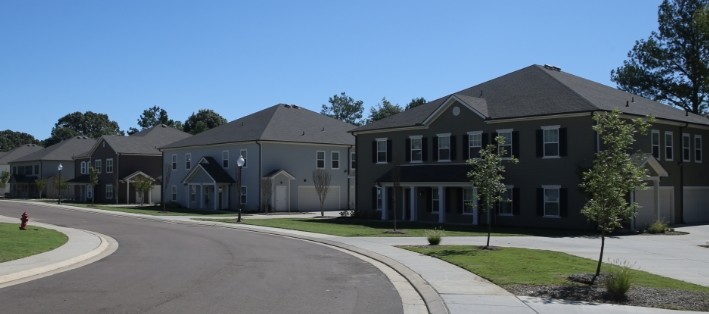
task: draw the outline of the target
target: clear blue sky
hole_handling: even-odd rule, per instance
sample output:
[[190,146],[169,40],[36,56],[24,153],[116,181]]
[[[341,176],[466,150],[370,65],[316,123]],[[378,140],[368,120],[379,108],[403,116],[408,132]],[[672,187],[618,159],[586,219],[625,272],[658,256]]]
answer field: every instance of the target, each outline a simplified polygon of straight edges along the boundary
[[475,1],[368,1],[174,1],[74,1],[0,0],[0,129],[27,132],[41,140],[48,137],[57,119],[70,112],[89,110],[107,114],[124,130],[136,126],[136,120],[144,109],[156,105],[167,110],[171,118],[184,121],[191,113],[203,108],[213,109],[230,121],[278,103],[292,103],[318,112],[330,96],[343,92],[365,103],[365,114],[384,97],[403,106],[416,96],[431,100],[533,64],[554,64],[567,72],[611,86],[610,71],[621,65],[636,40],[647,38],[657,27],[657,8],[662,0],[538,1],[517,0]]

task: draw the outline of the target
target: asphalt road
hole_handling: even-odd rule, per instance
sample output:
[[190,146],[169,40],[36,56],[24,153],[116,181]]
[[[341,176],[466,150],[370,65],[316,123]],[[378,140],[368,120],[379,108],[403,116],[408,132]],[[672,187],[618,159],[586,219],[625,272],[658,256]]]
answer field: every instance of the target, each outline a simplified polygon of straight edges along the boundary
[[147,220],[4,202],[0,202],[0,214],[18,218],[26,209],[34,221],[94,231],[111,236],[119,242],[119,248],[115,253],[93,264],[26,283],[0,289],[0,312],[9,313],[403,313],[401,299],[388,278],[373,266],[350,255],[320,245],[292,239],[224,228],[158,222]]

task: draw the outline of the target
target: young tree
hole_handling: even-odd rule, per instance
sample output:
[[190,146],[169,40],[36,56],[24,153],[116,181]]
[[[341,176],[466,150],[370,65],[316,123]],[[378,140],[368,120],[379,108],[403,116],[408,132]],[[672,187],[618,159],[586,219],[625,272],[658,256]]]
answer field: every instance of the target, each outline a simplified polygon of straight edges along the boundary
[[89,185],[91,189],[92,194],[91,192],[92,198],[91,197],[92,205],[95,204],[95,197],[96,199],[95,190],[95,186],[98,185],[99,181],[99,175],[98,173],[93,166],[89,166]]
[[601,249],[595,275],[592,280],[592,285],[600,273],[603,256],[606,235],[621,227],[622,222],[631,219],[635,214],[638,207],[637,203],[628,201],[627,196],[631,192],[644,188],[647,177],[646,171],[631,157],[631,148],[635,140],[635,135],[645,133],[653,119],[652,117],[645,119],[637,118],[629,122],[622,118],[618,110],[604,113],[595,113],[593,117],[597,124],[593,128],[599,135],[603,148],[596,155],[591,169],[583,172],[581,186],[586,192],[589,199],[580,212],[596,224],[601,236]]
[[347,96],[345,92],[343,92],[339,95],[336,94],[329,98],[330,106],[323,104],[322,107],[321,114],[355,125],[362,125],[362,120],[364,108],[363,101],[359,100],[355,101],[352,97]]
[[382,98],[382,102],[375,107],[370,108],[370,114],[367,123],[369,123],[383,119],[390,116],[394,115],[403,111],[401,107],[397,104],[393,104],[385,98]]
[[425,104],[427,102],[425,98],[421,97],[420,97],[412,99],[406,106],[405,109],[406,110]]
[[124,133],[120,129],[117,122],[110,120],[108,115],[89,111],[82,113],[77,111],[66,115],[60,118],[52,129],[51,137],[45,140],[44,146],[50,146],[70,137],[77,136],[86,136],[92,138],[97,138],[103,135],[123,135]]
[[140,205],[143,206],[144,204],[144,198],[145,194],[149,192],[151,189],[153,185],[153,180],[147,177],[140,175],[142,176],[136,176],[136,177],[133,181],[133,183],[137,192],[140,197]]
[[261,193],[261,204],[262,210],[265,214],[271,210],[271,200],[273,189],[273,182],[272,178],[262,178],[260,187]]
[[658,32],[652,32],[647,40],[638,40],[628,55],[628,60],[624,61],[623,66],[611,71],[611,80],[618,84],[618,88],[651,99],[669,104],[697,114],[705,114],[708,106],[709,88],[709,35],[705,15],[709,0],[664,0],[659,7],[658,15],[659,27]]
[[324,217],[324,204],[331,180],[331,173],[323,169],[315,169],[312,174],[312,179],[317,193],[319,198],[321,215]]
[[137,121],[138,126],[142,129],[133,128],[131,127],[128,132],[128,134],[133,134],[145,129],[161,125],[165,125],[171,127],[181,129],[182,123],[178,121],[177,122],[169,118],[166,110],[158,106],[154,106],[147,109],[145,109]]
[[2,171],[2,172],[0,175],[0,188],[4,188],[3,189],[7,186],[7,182],[9,181],[10,176],[10,172],[6,171]]
[[38,196],[41,200],[42,196],[42,192],[46,186],[47,184],[47,180],[45,179],[36,179],[34,182],[38,192]]
[[226,119],[214,111],[210,109],[201,109],[196,113],[192,113],[184,123],[183,126],[183,131],[192,134],[197,134],[224,124],[228,122]]
[[474,168],[467,175],[471,180],[473,187],[477,188],[477,193],[475,201],[480,200],[484,206],[481,210],[486,213],[488,230],[487,241],[485,249],[489,248],[492,221],[491,216],[495,204],[503,200],[502,194],[507,190],[504,181],[504,174],[506,170],[503,161],[506,161],[513,164],[519,162],[514,156],[505,158],[506,151],[503,146],[506,139],[502,136],[497,136],[496,139],[497,144],[490,144],[480,150],[480,158],[470,159],[466,162]]
[[7,129],[9,130],[0,131],[0,151],[8,151],[25,144],[40,144],[39,140],[38,140],[33,136],[27,133],[21,132],[17,132]]

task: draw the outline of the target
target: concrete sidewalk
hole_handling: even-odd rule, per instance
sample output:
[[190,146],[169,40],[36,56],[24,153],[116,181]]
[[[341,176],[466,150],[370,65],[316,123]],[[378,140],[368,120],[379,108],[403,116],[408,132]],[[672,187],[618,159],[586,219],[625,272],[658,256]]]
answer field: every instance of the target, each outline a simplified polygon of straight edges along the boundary
[[[680,313],[679,311],[604,304],[592,304],[516,296],[482,278],[454,265],[423,255],[395,247],[395,245],[427,245],[426,238],[409,238],[397,237],[385,238],[371,237],[349,238],[282,229],[235,224],[191,220],[187,217],[173,216],[150,216],[62,206],[67,209],[97,212],[114,215],[129,216],[158,221],[216,226],[291,237],[332,246],[358,254],[384,264],[402,276],[413,286],[424,301],[430,313],[597,313]],[[492,239],[493,245],[504,246],[518,246],[575,252],[582,254],[590,254],[592,246],[594,259],[598,252],[599,240],[590,238],[498,237]],[[641,235],[627,238],[615,238],[606,243],[612,257],[627,249],[634,249],[626,254],[636,254],[645,251],[643,258],[656,258],[657,242],[668,246],[679,245],[680,241],[671,236],[643,239]],[[442,244],[482,244],[483,237],[445,237]],[[677,270],[666,276],[675,278],[684,276],[683,265],[676,264],[684,260],[675,259],[671,267],[664,267]],[[698,239],[708,234],[709,226],[687,227],[697,228],[695,236],[683,239]],[[27,260],[37,259],[33,262],[25,262],[25,270],[40,267],[42,258],[31,257]],[[695,261],[694,257],[686,261],[690,268],[699,267],[708,261],[704,258]],[[418,313],[420,308],[415,306],[408,307],[404,304],[405,313]],[[62,253],[54,259],[72,259],[66,253]],[[70,240],[65,246],[73,246],[82,243]],[[679,253],[667,247],[666,254]],[[640,265],[643,270],[653,272],[643,267],[654,264],[649,263]],[[658,263],[668,262],[663,254]],[[396,283],[397,288],[402,294],[401,283]],[[5,270],[5,263],[1,263],[0,270]],[[22,267],[16,266],[15,271],[23,271]],[[313,217],[313,212],[302,216]],[[69,237],[82,236],[80,232]],[[55,255],[55,251],[42,254]],[[694,272],[694,277],[708,277],[703,275],[699,276]],[[256,219],[255,215],[247,218]],[[640,237],[637,241],[632,237]],[[650,242],[646,246],[643,242]],[[46,205],[54,207],[59,205]]]

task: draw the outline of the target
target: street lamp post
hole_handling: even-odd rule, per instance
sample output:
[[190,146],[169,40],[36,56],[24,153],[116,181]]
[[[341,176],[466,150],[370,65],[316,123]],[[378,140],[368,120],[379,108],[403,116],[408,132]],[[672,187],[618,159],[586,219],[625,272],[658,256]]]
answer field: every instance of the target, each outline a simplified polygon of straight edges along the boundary
[[58,204],[61,204],[61,189],[62,181],[61,176],[63,168],[63,165],[60,163],[57,168],[58,172],[58,179],[57,183],[58,193]]
[[237,161],[237,199],[238,213],[237,222],[242,222],[242,214],[241,193],[241,189],[242,181],[241,183],[242,175],[242,167],[244,166],[245,162],[244,158],[240,155]]

